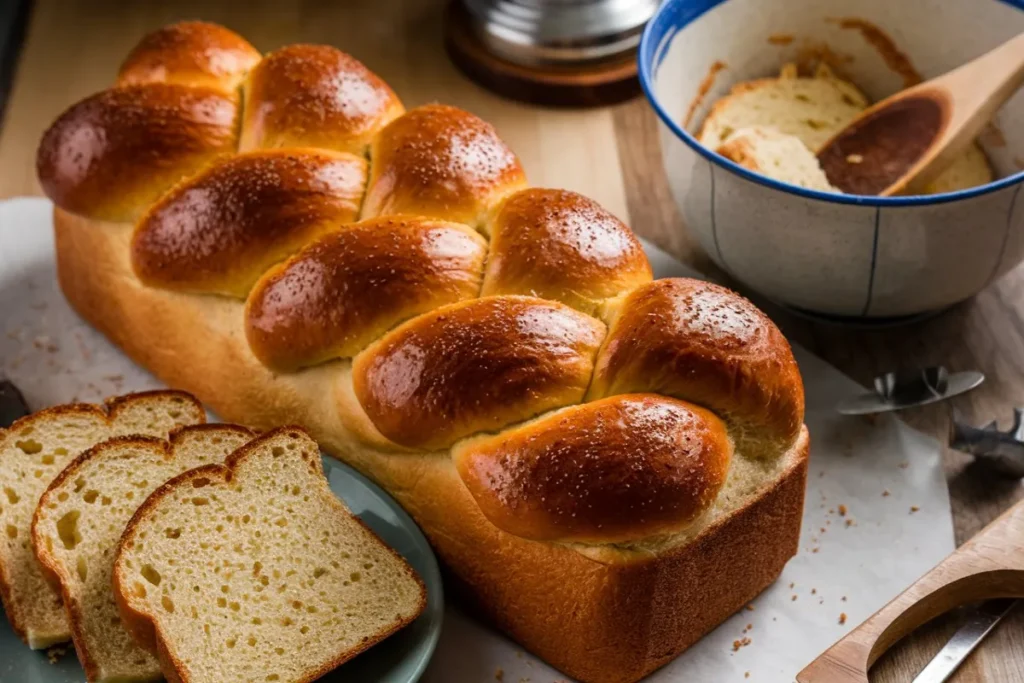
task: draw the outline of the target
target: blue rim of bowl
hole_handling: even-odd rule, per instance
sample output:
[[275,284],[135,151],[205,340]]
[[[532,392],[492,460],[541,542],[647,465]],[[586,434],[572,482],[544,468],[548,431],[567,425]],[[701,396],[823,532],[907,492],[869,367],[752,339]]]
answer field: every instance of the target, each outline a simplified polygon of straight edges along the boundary
[[[747,169],[702,145],[664,110],[654,91],[654,72],[664,59],[671,41],[678,32],[710,10],[728,0],[666,0],[644,28],[638,52],[639,79],[646,97],[660,119],[676,136],[701,156],[733,173],[758,184],[798,196],[831,203],[875,207],[893,206],[897,207],[931,205],[972,198],[1013,186],[1024,180],[1024,170],[983,185],[953,192],[902,197],[885,197],[837,194],[808,189],[773,179]],[[1024,0],[998,0],[1005,4],[1024,11]]]

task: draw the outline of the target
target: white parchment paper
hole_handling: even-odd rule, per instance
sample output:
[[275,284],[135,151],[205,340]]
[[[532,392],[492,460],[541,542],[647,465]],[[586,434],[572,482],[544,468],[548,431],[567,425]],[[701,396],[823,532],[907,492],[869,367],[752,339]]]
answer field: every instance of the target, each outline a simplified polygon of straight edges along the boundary
[[[799,348],[795,349],[807,389],[807,422],[812,434],[812,456],[800,554],[789,563],[781,578],[760,597],[650,679],[659,682],[790,682],[801,668],[851,628],[878,609],[955,548],[947,488],[941,469],[939,444],[890,416],[870,420],[841,417],[832,410],[838,400],[863,389],[832,367]],[[162,386],[152,375],[138,367],[76,316],[63,299],[56,282],[52,248],[51,205],[42,199],[17,199],[0,203],[0,372],[20,386],[33,409],[74,400],[98,401],[110,395]],[[423,680],[427,683],[473,683],[500,680],[510,683],[548,683],[567,679],[505,638],[449,606],[439,648]],[[697,274],[649,244],[647,250],[658,277]]]

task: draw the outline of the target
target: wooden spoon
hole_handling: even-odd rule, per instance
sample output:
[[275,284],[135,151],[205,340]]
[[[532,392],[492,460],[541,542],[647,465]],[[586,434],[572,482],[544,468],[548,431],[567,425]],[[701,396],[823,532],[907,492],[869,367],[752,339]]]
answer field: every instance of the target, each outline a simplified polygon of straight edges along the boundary
[[870,107],[825,144],[817,155],[828,180],[841,191],[851,194],[889,196],[906,193],[918,193],[952,163],[973,141],[996,112],[1024,82],[1024,33],[982,56],[948,73],[895,94]]

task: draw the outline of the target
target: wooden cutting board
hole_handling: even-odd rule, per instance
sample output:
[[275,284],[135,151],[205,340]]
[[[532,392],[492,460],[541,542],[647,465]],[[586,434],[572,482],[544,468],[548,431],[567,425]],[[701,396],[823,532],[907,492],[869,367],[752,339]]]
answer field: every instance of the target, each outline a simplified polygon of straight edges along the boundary
[[0,139],[0,158],[10,162],[0,175],[0,196],[38,194],[34,165],[34,149],[43,130],[68,104],[110,85],[121,61],[142,34],[175,20],[199,18],[226,24],[265,51],[298,41],[333,44],[358,57],[393,87],[407,107],[438,101],[463,107],[491,122],[522,160],[532,185],[561,187],[585,193],[625,220],[629,217],[611,110],[570,111],[541,109],[509,102],[477,87],[457,71],[444,54],[441,20],[446,0],[314,0],[309,2],[270,0],[213,3],[194,0],[171,2],[73,2],[52,0],[34,3],[33,29],[47,31],[47,42],[27,40]]

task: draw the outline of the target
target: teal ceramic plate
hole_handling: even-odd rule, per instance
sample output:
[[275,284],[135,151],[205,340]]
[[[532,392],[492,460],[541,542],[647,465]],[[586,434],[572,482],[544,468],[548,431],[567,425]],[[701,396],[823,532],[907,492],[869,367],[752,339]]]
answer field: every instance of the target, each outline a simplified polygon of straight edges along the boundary
[[[419,679],[432,655],[439,637],[443,614],[443,590],[437,562],[423,534],[404,510],[389,496],[366,478],[351,468],[325,456],[324,462],[331,489],[358,516],[389,545],[402,555],[419,574],[427,587],[428,603],[425,612],[410,626],[347,663],[322,679],[326,682],[383,683],[413,683]],[[53,663],[49,661],[46,652],[32,652],[16,637],[0,610],[0,683],[81,683],[85,678],[69,644],[65,655]]]

